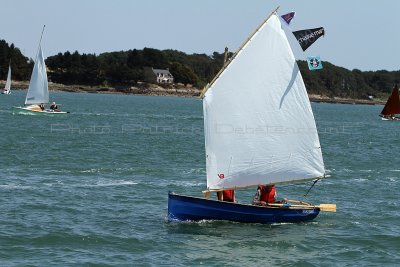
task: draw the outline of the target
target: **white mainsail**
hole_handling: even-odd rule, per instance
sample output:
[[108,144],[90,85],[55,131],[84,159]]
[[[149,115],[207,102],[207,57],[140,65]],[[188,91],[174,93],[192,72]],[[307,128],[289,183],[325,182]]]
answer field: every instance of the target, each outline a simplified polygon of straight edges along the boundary
[[313,114],[304,83],[294,56],[278,16],[274,13],[247,42],[232,61],[208,89],[204,96],[203,102],[205,137],[207,174],[207,186],[209,190],[215,189],[249,187],[261,184],[276,183],[315,178],[323,176],[325,172],[318,134]]
[[7,78],[4,90],[5,92],[9,92],[11,88],[11,66],[9,66]]
[[39,44],[39,50],[38,54],[31,77],[28,92],[26,97],[25,104],[35,104],[48,103],[49,101],[48,83],[45,63],[41,47]]

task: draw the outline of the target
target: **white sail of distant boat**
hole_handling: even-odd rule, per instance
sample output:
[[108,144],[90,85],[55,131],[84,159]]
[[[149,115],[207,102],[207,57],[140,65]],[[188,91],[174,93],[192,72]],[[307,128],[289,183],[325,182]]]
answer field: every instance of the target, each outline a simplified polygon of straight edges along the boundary
[[47,72],[42,49],[41,42],[44,30],[44,25],[42,32],[41,38],[40,38],[37,56],[35,62],[30,81],[28,90],[25,101],[25,107],[16,107],[14,108],[17,113],[24,114],[49,114],[47,115],[63,114],[70,113],[59,110],[59,105],[54,102],[51,104],[50,109],[46,109],[45,106],[49,101],[49,92],[48,85]]
[[46,68],[45,64],[42,49],[40,44],[39,46],[39,50],[31,77],[29,85],[28,91],[25,102],[26,105],[33,104],[45,104],[49,102],[49,97],[48,84]]
[[278,17],[275,13],[251,38],[236,55],[234,59],[208,89],[203,100],[206,154],[207,186],[209,190],[229,188],[237,188],[285,182],[323,177],[325,172],[319,139],[313,114],[304,83],[296,61]]
[[7,78],[5,86],[3,93],[4,94],[10,94],[11,92],[11,66],[9,66]]

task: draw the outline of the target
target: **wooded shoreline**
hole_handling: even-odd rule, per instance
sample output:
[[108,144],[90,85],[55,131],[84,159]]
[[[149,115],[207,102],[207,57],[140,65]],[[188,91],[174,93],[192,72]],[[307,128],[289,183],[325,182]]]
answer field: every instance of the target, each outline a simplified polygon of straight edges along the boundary
[[[51,83],[49,83],[49,90],[52,91],[71,92],[78,93],[90,93],[113,94],[141,95],[158,96],[197,97],[199,97],[202,90],[197,88],[184,86],[180,84],[166,87],[160,86],[156,84],[140,83],[134,86],[128,87],[83,86],[81,85],[66,85]],[[387,101],[378,99],[356,99],[335,97],[331,98],[330,97],[313,94],[309,94],[310,102],[321,103],[357,104],[372,105],[384,105]],[[12,90],[28,90],[28,82],[13,82],[12,86]],[[0,81],[0,86],[4,87],[5,81]]]

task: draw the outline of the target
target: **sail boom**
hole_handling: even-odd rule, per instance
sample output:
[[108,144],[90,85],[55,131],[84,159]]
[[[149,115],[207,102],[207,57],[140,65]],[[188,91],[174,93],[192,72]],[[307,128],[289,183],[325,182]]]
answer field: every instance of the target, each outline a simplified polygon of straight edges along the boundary
[[[251,188],[255,188],[259,186],[261,184],[258,184],[254,185],[244,186],[225,188],[208,188],[202,192],[217,192],[225,190],[233,190]],[[319,179],[324,179],[327,177],[324,175],[322,176],[310,178],[298,179],[295,180],[278,182],[270,183],[268,184],[275,184],[273,185],[280,184],[297,183],[307,181]]]

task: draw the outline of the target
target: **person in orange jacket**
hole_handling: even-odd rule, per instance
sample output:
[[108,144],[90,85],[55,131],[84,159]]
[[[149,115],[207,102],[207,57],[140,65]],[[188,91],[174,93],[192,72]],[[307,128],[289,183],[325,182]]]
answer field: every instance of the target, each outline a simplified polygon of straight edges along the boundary
[[277,201],[277,194],[276,189],[274,184],[271,184],[267,185],[259,185],[257,189],[257,191],[253,199],[252,205],[266,205],[269,203],[287,203],[287,199],[284,198],[282,201]]
[[217,194],[218,200],[223,201],[231,202],[235,202],[235,191],[233,190],[224,190],[222,191],[218,191]]

